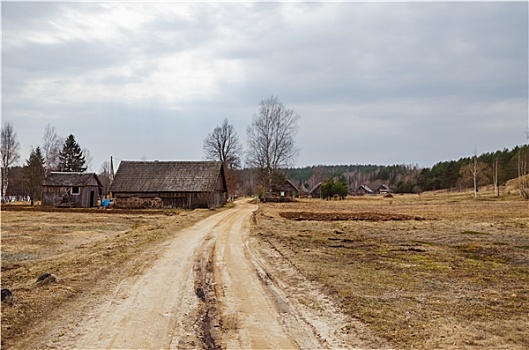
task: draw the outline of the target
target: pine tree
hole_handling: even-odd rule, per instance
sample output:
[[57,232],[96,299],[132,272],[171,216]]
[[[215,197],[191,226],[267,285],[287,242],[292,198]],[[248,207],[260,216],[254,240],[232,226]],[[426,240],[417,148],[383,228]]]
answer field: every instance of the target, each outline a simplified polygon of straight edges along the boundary
[[86,162],[82,151],[80,146],[75,140],[74,135],[69,135],[64,144],[62,149],[59,154],[59,171],[64,172],[84,172],[87,168],[84,166]]
[[23,171],[24,183],[29,194],[32,200],[41,200],[41,185],[45,177],[44,158],[40,149],[40,147],[38,147],[31,151],[29,158],[26,161]]

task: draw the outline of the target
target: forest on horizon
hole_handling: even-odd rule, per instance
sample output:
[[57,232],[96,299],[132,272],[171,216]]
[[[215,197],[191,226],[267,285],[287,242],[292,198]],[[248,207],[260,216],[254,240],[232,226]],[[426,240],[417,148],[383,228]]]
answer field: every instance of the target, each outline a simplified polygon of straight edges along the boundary
[[476,174],[477,187],[493,184],[495,172],[500,186],[505,184],[509,180],[528,173],[529,159],[529,145],[523,145],[509,149],[504,149],[449,161],[440,161],[430,168],[404,164],[396,165],[318,165],[296,168],[290,168],[286,170],[286,178],[290,179],[299,189],[309,191],[319,183],[332,178],[341,179],[347,184],[349,193],[353,193],[356,189],[362,185],[375,189],[382,184],[386,184],[396,193],[419,193],[424,191],[441,190],[461,190],[473,187],[473,170]]

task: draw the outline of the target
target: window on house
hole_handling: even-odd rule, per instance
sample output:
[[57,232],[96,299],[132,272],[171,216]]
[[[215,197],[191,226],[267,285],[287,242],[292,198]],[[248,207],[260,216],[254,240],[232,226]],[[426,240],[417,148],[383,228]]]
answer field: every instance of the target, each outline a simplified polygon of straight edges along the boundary
[[71,194],[74,195],[79,195],[80,193],[80,187],[76,186],[75,186],[71,188]]

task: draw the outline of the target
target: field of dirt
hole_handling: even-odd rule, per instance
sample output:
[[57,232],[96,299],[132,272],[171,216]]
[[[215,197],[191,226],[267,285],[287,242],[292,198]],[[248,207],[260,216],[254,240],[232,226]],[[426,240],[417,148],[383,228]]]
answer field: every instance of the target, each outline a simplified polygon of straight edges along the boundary
[[482,198],[476,201],[470,194],[430,193],[432,194],[396,196],[389,198],[378,196],[355,197],[342,201],[329,201],[309,199],[293,203],[262,203],[254,218],[254,235],[270,253],[270,263],[289,261],[295,269],[319,286],[331,298],[338,301],[341,308],[354,321],[345,327],[352,332],[358,332],[358,328],[367,327],[373,336],[384,341],[392,347],[405,349],[414,348],[458,349],[468,348],[527,349],[529,345],[527,334],[529,327],[529,205],[515,196],[508,199]]

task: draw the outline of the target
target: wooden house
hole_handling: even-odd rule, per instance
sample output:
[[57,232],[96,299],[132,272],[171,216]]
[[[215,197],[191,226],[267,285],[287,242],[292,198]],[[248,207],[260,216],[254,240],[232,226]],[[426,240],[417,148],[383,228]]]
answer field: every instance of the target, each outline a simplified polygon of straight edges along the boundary
[[384,194],[393,193],[393,192],[389,187],[388,185],[384,184],[380,185],[375,191],[376,194]]
[[300,196],[300,192],[299,190],[290,180],[286,179],[277,190],[277,194],[279,197],[294,198],[298,197]]
[[374,194],[374,191],[371,189],[366,185],[361,185],[355,190],[355,194],[361,196],[367,194]]
[[122,161],[116,173],[110,189],[116,207],[127,208],[211,208],[224,205],[227,201],[227,191],[226,180],[223,166],[221,162],[202,161],[191,162],[175,161]]
[[98,199],[102,192],[102,184],[98,177],[95,173],[65,172],[51,172],[44,180],[42,184],[42,205],[45,206],[83,208],[94,207],[98,205]]
[[321,190],[322,182],[320,182],[309,192],[309,196],[313,198],[321,198]]

